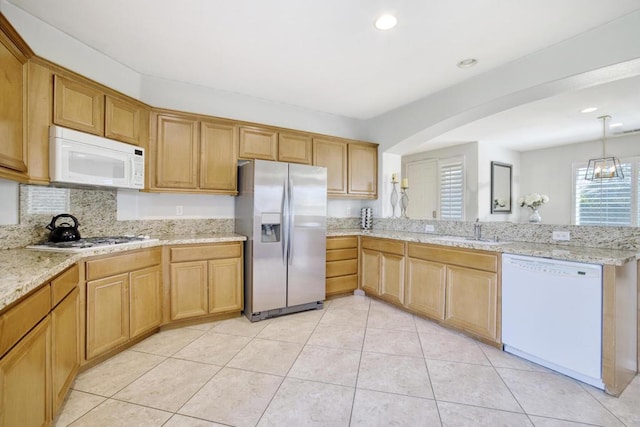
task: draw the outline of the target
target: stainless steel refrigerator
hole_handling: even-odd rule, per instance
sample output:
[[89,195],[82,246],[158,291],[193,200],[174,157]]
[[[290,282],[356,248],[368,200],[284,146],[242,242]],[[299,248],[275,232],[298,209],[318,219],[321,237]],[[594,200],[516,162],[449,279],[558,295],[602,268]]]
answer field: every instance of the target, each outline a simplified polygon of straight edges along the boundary
[[252,322],[284,314],[323,307],[325,296],[326,226],[327,198],[327,169],[322,167],[257,160],[239,165],[238,178],[239,195],[235,198],[235,231],[248,237],[245,246],[245,258],[244,313]]

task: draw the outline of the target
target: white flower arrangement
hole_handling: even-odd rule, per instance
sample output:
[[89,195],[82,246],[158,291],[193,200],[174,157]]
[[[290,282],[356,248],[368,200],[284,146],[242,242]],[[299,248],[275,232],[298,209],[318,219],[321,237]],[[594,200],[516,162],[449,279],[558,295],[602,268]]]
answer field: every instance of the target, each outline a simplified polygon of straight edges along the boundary
[[518,200],[518,204],[522,207],[527,207],[533,210],[537,209],[541,205],[549,202],[549,198],[547,195],[543,195],[536,193],[532,193],[525,196],[521,196]]

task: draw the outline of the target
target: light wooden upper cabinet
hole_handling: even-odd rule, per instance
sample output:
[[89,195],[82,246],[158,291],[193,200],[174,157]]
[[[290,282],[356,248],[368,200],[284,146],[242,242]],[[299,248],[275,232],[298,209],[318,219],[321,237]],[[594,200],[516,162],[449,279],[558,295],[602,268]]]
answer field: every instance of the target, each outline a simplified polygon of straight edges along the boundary
[[310,135],[302,133],[284,132],[280,132],[278,138],[278,161],[305,164],[312,164],[312,138]]
[[54,107],[53,122],[58,125],[98,135],[103,135],[104,125],[104,110],[105,96],[103,92],[96,87],[88,86],[60,76],[55,74],[54,79]]
[[250,127],[242,126],[240,129],[240,140],[239,157],[248,159],[277,160],[278,131],[257,127]]
[[227,190],[235,193],[237,186],[238,131],[238,126],[212,121],[201,121],[200,173],[200,188],[211,190]]
[[162,188],[193,189],[198,188],[198,143],[199,137],[197,120],[166,115],[157,115],[157,128],[155,168],[155,186]]
[[327,184],[328,196],[335,198],[377,198],[377,164],[378,150],[377,145],[365,143],[355,143],[335,138],[329,138],[315,137],[313,141],[313,165],[327,167],[328,180]]
[[327,191],[329,196],[343,196],[347,194],[347,145],[343,142],[338,140],[326,138],[313,138],[313,164],[317,166],[322,166],[327,167]]
[[104,136],[134,145],[140,145],[140,132],[142,109],[141,107],[126,101],[109,96],[106,96],[105,103],[105,127]]
[[353,195],[377,198],[377,168],[378,150],[376,145],[348,143],[348,194]]
[[237,195],[238,127],[231,122],[220,120],[201,120],[199,116],[154,113],[151,118],[155,123],[151,138],[151,147],[149,161],[151,166],[148,171],[151,190],[219,194]]
[[0,21],[0,71],[0,121],[0,177],[25,180],[27,169],[27,147],[23,132],[25,121],[25,112],[24,91],[27,73],[26,59],[8,37],[1,31],[4,27],[5,22],[3,17]]
[[145,134],[144,128],[148,121],[148,109],[141,104],[107,94],[100,86],[86,82],[82,82],[54,73],[53,123],[62,126],[94,134],[134,145],[142,145]]

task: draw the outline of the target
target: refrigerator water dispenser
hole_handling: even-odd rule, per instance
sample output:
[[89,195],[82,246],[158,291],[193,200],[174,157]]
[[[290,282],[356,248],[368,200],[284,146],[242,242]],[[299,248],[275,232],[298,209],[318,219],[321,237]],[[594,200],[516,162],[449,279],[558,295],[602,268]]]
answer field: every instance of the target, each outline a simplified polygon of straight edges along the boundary
[[263,213],[261,217],[261,242],[280,242],[280,235],[281,237],[280,228],[281,227],[280,220],[280,213]]

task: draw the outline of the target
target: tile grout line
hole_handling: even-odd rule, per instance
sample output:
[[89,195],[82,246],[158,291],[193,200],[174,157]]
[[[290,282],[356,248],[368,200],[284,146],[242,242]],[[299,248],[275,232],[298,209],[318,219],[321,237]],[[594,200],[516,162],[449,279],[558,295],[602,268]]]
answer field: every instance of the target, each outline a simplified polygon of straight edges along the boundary
[[[262,412],[256,423],[256,427],[260,423],[266,412],[270,406],[287,378],[289,373],[292,368],[307,344],[310,338],[316,330],[322,319],[325,316],[326,312],[324,312],[325,308],[323,306],[323,313],[318,320],[311,333],[305,342],[301,347],[296,357],[291,365],[283,377],[282,381],[280,383],[269,401]],[[329,310],[328,306],[325,310]]]
[[413,323],[417,334],[420,345],[420,349],[422,354],[422,358],[424,363],[427,374],[427,377],[429,381],[429,385],[432,392],[434,402],[435,402],[436,409],[441,427],[443,423],[439,405],[438,404],[438,400],[434,389],[432,380],[431,379],[431,375],[425,354],[424,355],[424,350],[421,335],[418,330],[416,323],[416,319],[415,314],[413,318]]
[[355,401],[358,389],[359,375],[366,338],[367,332],[367,326],[369,319],[371,307],[371,298],[365,296],[369,301],[367,312],[367,319],[365,324],[364,334],[362,344],[360,350],[360,357],[358,363],[356,374],[356,380],[353,389],[354,389],[352,401],[351,406],[351,410],[349,416],[349,420],[348,424],[351,425],[353,418],[353,413],[355,406]]

